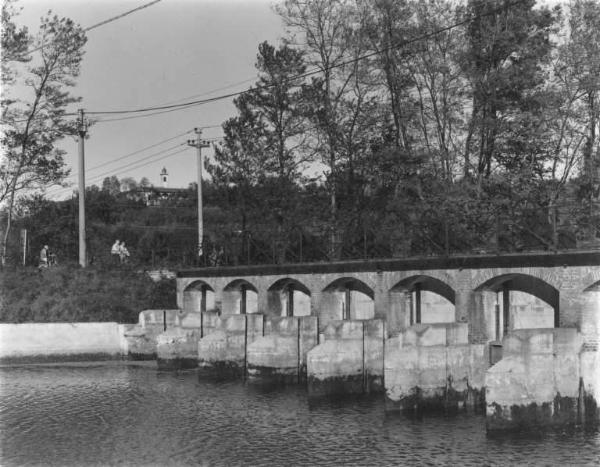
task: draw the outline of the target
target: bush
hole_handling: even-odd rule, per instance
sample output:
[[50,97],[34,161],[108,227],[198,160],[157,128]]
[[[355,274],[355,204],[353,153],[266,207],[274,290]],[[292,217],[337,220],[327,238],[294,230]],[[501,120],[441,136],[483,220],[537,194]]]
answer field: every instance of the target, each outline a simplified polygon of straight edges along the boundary
[[52,268],[40,271],[36,268],[17,268],[0,272],[0,322],[9,323],[34,322],[99,322],[114,321],[122,323],[137,323],[139,311],[151,308],[176,308],[176,289],[174,280],[163,280],[155,283],[145,272],[126,268],[105,269],[92,267],[83,269],[73,265]]

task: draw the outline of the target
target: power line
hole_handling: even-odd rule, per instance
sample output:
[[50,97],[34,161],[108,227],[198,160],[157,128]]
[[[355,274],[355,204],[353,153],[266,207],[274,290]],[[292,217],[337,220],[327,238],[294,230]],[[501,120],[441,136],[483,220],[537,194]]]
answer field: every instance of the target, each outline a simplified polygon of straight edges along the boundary
[[[108,165],[114,162],[120,161],[127,158],[153,148],[170,141],[180,138],[193,131],[194,130],[190,130],[174,136],[163,140],[158,142],[122,156],[119,156],[103,163],[90,168],[85,171],[88,172]],[[76,172],[70,176],[74,176],[78,173]]]
[[[92,30],[112,22],[136,12],[149,7],[161,1],[162,0],[154,0],[150,2],[141,6],[128,11],[116,16],[110,18],[83,29],[84,33],[85,32]],[[42,45],[29,51],[25,52],[25,55],[29,55],[39,50],[43,49],[46,44],[42,44]]]
[[[317,68],[290,78],[286,81],[291,82],[302,79],[337,68],[356,63],[360,61],[380,54],[385,51],[390,50],[412,44],[419,41],[424,40],[466,24],[476,19],[491,15],[523,2],[525,0],[516,0],[493,9],[489,11],[454,23],[450,25],[408,40],[404,40],[399,43],[390,45],[381,49],[361,55],[357,57],[340,62],[327,67]],[[210,98],[191,101],[179,104],[175,104],[134,109],[130,110],[94,111],[88,111],[87,113],[93,115],[100,115],[138,113],[183,108],[200,105],[222,100],[263,89],[269,89],[275,85],[271,84],[254,87],[256,88],[226,94]]]
[[[170,154],[163,155],[164,153],[185,145],[185,142],[147,156],[143,159],[135,161],[125,165],[94,176],[87,180],[87,182],[98,182],[104,177],[110,175],[116,175],[121,173],[125,169],[132,170],[158,161],[180,153],[188,149],[185,148]],[[55,191],[50,191],[50,194],[61,194],[70,191],[73,187],[56,187]],[[162,156],[155,159],[147,160],[148,159],[159,155]]]

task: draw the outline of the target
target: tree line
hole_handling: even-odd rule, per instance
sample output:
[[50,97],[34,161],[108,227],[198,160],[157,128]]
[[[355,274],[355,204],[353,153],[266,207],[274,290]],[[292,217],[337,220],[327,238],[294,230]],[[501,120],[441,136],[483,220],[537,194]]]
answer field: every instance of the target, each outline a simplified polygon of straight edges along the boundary
[[[257,49],[257,82],[234,100],[237,114],[223,123],[224,139],[206,166],[212,180],[206,185],[205,223],[210,244],[203,251],[225,244],[229,263],[293,261],[569,248],[597,245],[600,150],[600,5],[594,0],[576,0],[552,8],[530,0],[288,0],[274,6],[287,29],[281,44],[260,43]],[[53,148],[54,140],[39,145],[17,120],[33,114],[31,105],[19,114],[3,103],[3,119],[16,133],[2,142],[9,148],[9,163],[2,166],[2,191],[9,199],[5,220],[19,209],[30,218],[63,205],[29,197],[13,207],[22,182],[27,188],[45,186],[49,179],[24,178],[22,167],[55,164],[54,182],[63,178],[64,164]],[[169,229],[162,246],[179,251],[196,249],[192,204],[163,218],[147,207],[139,207],[136,216],[155,216],[161,224],[144,220],[148,231],[131,236],[133,242],[152,237],[158,246],[159,228]],[[118,210],[118,199],[125,194],[114,192],[100,222],[112,236],[135,217]],[[20,29],[12,27],[2,38],[17,55],[2,62],[18,61]],[[89,188],[91,205],[111,191],[103,188]],[[40,122],[61,122],[61,100],[54,115],[44,115]],[[84,41],[73,25],[71,41]],[[60,68],[75,78],[77,69]],[[72,83],[63,76],[60,90]],[[26,158],[37,153],[40,163]]]

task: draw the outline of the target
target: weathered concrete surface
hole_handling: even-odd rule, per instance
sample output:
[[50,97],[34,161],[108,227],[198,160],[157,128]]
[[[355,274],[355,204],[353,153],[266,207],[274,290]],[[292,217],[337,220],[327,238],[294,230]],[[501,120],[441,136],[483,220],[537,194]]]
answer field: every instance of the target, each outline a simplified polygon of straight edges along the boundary
[[247,374],[250,380],[266,380],[285,383],[297,383],[306,378],[306,355],[309,350],[316,345],[318,336],[317,331],[317,317],[272,317],[265,320],[265,335],[258,338],[247,346]]
[[482,401],[485,371],[488,366],[487,348],[482,344],[468,344],[468,325],[461,323],[436,323],[414,325],[396,337],[388,339],[385,343],[385,383],[387,408],[391,410],[416,411],[424,409],[432,409],[450,411],[477,407],[482,405]]
[[197,354],[198,342],[200,339],[200,332],[199,328],[191,328],[173,327],[157,336],[157,364],[160,369],[178,369],[195,368],[198,364]]
[[162,310],[164,309],[152,309],[150,310],[145,310],[139,313],[138,324],[125,330],[124,335],[128,345],[128,358],[135,360],[153,360],[157,358],[157,337],[164,332],[165,328],[169,329],[178,324],[180,316],[180,310],[176,309]]
[[323,342],[308,352],[307,364],[308,390],[311,395],[343,393],[353,393],[376,392],[383,389],[383,352],[384,322],[380,320],[331,321],[323,331]]
[[199,340],[197,349],[198,366],[202,373],[233,376],[244,376],[246,371],[246,347],[263,335],[263,314],[249,314],[243,315],[235,314],[218,317],[213,331]]
[[[515,331],[503,340],[503,358],[488,370],[485,377],[487,413],[486,423],[488,431],[495,431],[508,429],[571,425],[583,422],[585,409],[588,405],[589,416],[597,418],[597,397],[597,352],[584,352],[582,359],[583,336],[572,328],[560,328],[556,329],[535,329]],[[586,395],[592,400],[584,401]]]
[[127,355],[127,342],[124,337],[124,333],[127,326],[111,322],[105,323],[40,323],[0,324],[0,363],[41,362],[110,359],[119,359]]

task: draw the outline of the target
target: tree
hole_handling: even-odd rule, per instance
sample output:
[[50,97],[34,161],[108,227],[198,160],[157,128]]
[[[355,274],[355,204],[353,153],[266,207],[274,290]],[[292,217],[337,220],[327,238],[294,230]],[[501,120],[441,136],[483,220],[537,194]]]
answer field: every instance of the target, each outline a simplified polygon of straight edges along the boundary
[[374,97],[364,82],[365,64],[360,58],[368,47],[360,32],[363,28],[363,11],[353,2],[345,0],[311,0],[306,2],[299,0],[287,0],[276,9],[289,29],[290,43],[296,42],[296,46],[305,52],[307,65],[320,73],[306,87],[306,113],[310,126],[311,140],[314,151],[326,168],[325,172],[326,184],[330,198],[329,210],[330,256],[337,256],[339,252],[338,224],[340,220],[338,213],[340,189],[344,182],[343,177],[344,172],[350,182],[347,187],[353,188],[353,178],[356,158],[365,148],[365,141],[369,139],[364,130],[373,120],[374,114],[371,104]]
[[[470,83],[472,92],[471,115],[465,142],[465,162],[473,167],[478,180],[491,175],[493,162],[511,162],[498,160],[503,153],[502,141],[511,141],[506,136],[511,129],[520,129],[522,124],[521,117],[529,118],[526,114],[529,106],[534,103],[529,99],[538,86],[544,82],[543,66],[549,61],[552,44],[550,38],[557,20],[558,11],[552,11],[547,8],[534,9],[535,0],[527,0],[512,4],[498,0],[470,0],[466,8],[465,16],[468,21],[466,29],[467,44],[461,62],[462,68]],[[465,173],[472,172],[469,167],[465,167]]]
[[[283,44],[278,49],[266,42],[259,44],[256,66],[259,77],[256,85],[233,101],[239,114],[225,122],[223,126],[225,136],[223,145],[217,148],[215,156],[216,164],[209,164],[208,169],[217,183],[236,186],[242,218],[242,229],[245,229],[248,204],[255,202],[270,207],[262,212],[268,212],[276,223],[279,235],[293,217],[289,212],[293,199],[290,195],[295,184],[301,183],[300,174],[311,157],[301,150],[305,148],[305,127],[302,104],[303,100],[302,78],[294,78],[302,75],[306,69],[301,52]],[[262,187],[264,199],[250,198],[250,187]]]
[[[565,116],[564,123],[559,134],[560,138],[557,145],[558,153],[567,153],[567,166],[574,165],[576,156],[580,155],[580,180],[579,197],[584,201],[588,226],[586,236],[590,241],[596,237],[596,228],[594,224],[594,204],[600,195],[600,30],[600,6],[596,1],[586,0],[575,0],[570,4],[568,24],[568,37],[565,43],[560,47],[555,74],[564,98]],[[568,144],[573,140],[573,144]]]
[[[18,193],[60,182],[68,173],[64,166],[64,151],[57,148],[56,143],[66,136],[76,134],[75,124],[67,113],[68,106],[81,100],[71,95],[70,90],[75,84],[74,78],[78,77],[86,38],[83,30],[71,20],[48,13],[41,21],[39,33],[34,37],[29,37],[25,31],[14,26],[10,2],[5,4],[2,12],[3,84],[12,89],[24,90],[19,97],[3,99],[3,134],[2,143],[5,157],[0,166],[0,203],[6,203],[6,221],[1,252],[3,265],[6,257],[6,247]],[[29,54],[22,49],[25,42],[40,51],[27,67],[23,77],[17,73],[19,63]]]

